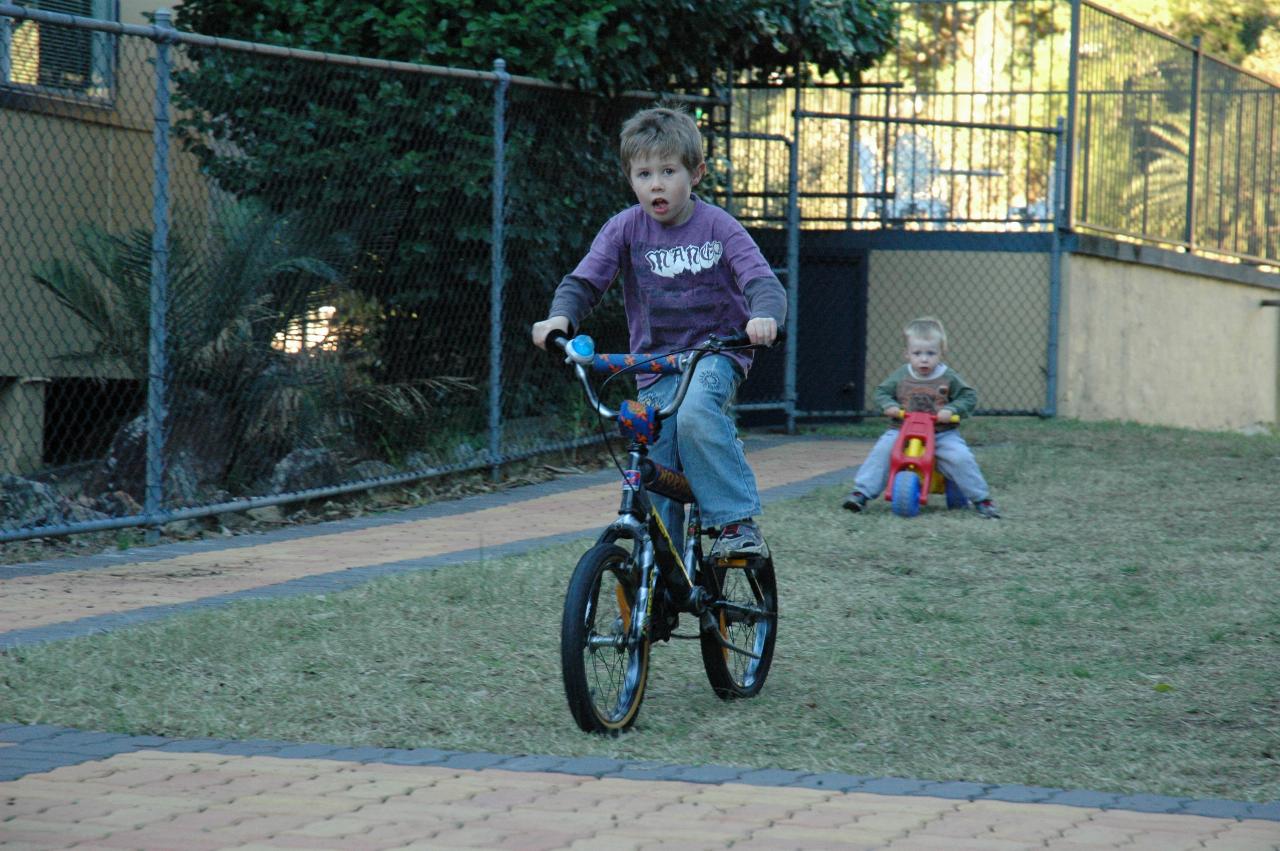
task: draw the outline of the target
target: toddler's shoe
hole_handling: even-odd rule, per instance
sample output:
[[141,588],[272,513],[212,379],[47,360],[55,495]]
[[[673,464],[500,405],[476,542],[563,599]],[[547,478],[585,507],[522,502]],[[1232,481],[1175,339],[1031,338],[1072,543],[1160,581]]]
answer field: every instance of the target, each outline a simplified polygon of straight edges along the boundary
[[710,556],[715,559],[723,559],[732,557],[755,556],[768,557],[769,551],[754,521],[748,518],[728,524],[724,527],[710,551]]
[[868,501],[868,497],[859,491],[854,490],[845,498],[842,504],[843,508],[852,512],[858,513],[863,511]]
[[989,498],[975,503],[975,510],[983,517],[989,519],[999,519],[1000,515],[993,501]]

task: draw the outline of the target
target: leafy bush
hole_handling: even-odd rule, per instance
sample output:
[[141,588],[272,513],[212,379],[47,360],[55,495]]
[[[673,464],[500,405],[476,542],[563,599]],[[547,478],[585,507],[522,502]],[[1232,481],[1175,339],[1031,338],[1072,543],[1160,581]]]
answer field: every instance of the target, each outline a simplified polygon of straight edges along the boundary
[[[168,274],[166,397],[169,401],[168,433],[179,437],[171,452],[200,451],[206,469],[215,458],[217,470],[202,483],[240,489],[267,474],[278,459],[299,446],[324,446],[358,457],[366,446],[385,447],[420,428],[423,420],[451,402],[456,391],[472,389],[463,380],[439,376],[402,381],[381,381],[360,318],[378,311],[376,305],[348,288],[340,270],[355,250],[347,236],[317,230],[306,216],[274,214],[253,203],[229,207],[215,223],[214,239],[199,255],[180,237],[171,241]],[[92,335],[92,346],[73,357],[123,367],[140,379],[149,375],[151,233],[139,229],[116,235],[88,225],[77,240],[81,261],[53,260],[36,267],[32,277],[85,323]],[[290,353],[282,341],[322,303],[336,304],[337,325],[323,347]]]
[[[850,78],[886,49],[893,35],[892,6],[879,0],[813,0],[799,7],[783,0],[650,2],[417,0],[388,7],[342,0],[187,0],[177,10],[178,27],[217,36],[418,63],[486,69],[502,56],[508,71],[571,85],[584,94],[512,86],[508,114],[505,253],[508,279],[502,312],[504,349],[527,349],[527,328],[543,315],[555,285],[583,253],[602,221],[632,201],[618,172],[615,141],[622,119],[646,103],[615,96],[628,89],[705,91],[735,70],[764,78],[801,61]],[[447,373],[479,382],[488,372],[494,90],[492,83],[292,61],[191,47],[177,75],[181,138],[220,187],[240,197],[260,197],[275,211],[306,209],[331,228],[354,234],[356,261],[343,272],[352,289],[380,304],[377,361],[381,380],[402,381]],[[521,415],[537,408],[535,368],[516,362],[504,376],[510,415]]]

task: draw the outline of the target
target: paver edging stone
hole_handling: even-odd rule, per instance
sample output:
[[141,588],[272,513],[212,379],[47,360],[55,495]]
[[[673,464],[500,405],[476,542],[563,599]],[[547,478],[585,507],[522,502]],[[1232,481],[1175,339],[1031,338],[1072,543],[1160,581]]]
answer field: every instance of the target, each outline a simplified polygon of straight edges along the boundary
[[927,781],[908,778],[859,776],[833,772],[818,774],[778,769],[760,769],[719,765],[678,765],[649,762],[632,762],[611,758],[454,751],[430,748],[402,749],[261,740],[179,739],[78,730],[46,724],[0,723],[0,742],[10,745],[0,750],[0,782],[19,780],[25,776],[129,753],[199,753],[298,760],[317,759],[374,764],[444,767],[469,770],[496,769],[520,772],[556,773],[623,780],[683,782],[705,785],[741,784],[884,795],[1052,804],[1096,809],[1280,822],[1280,801],[1258,803],[1217,799],[1196,799],[1145,794],[1130,795],[1015,785],[987,785],[962,781]]

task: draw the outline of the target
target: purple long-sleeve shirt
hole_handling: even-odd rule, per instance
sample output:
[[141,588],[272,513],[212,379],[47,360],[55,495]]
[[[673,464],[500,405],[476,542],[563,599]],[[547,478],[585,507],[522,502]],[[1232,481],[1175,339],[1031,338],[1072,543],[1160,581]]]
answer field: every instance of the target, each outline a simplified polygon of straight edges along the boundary
[[[598,232],[586,257],[558,285],[549,315],[567,317],[575,329],[617,278],[621,278],[632,352],[659,353],[685,348],[704,341],[710,334],[742,330],[750,318],[769,317],[783,325],[787,308],[785,292],[751,236],[732,215],[695,197],[693,214],[682,224],[668,227],[660,224],[636,205],[615,215]],[[751,362],[751,352],[729,353],[747,372]],[[655,375],[637,375],[637,383],[642,387],[657,379]]]

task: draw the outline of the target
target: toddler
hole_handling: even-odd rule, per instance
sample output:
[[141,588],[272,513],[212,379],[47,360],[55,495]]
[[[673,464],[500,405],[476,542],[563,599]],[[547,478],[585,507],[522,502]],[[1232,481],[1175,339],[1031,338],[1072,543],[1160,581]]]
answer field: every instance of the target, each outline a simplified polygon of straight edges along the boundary
[[[973,504],[978,513],[985,518],[996,519],[999,515],[974,455],[951,421],[954,414],[962,418],[971,414],[977,403],[976,391],[941,360],[947,350],[947,337],[941,322],[933,317],[920,317],[904,327],[906,362],[875,388],[874,402],[886,416],[895,417],[903,410],[937,412],[935,458],[938,471],[952,481]],[[892,426],[879,439],[855,475],[854,488],[843,501],[843,507],[854,512],[862,512],[869,500],[878,496],[888,484],[891,452],[900,430]]]

